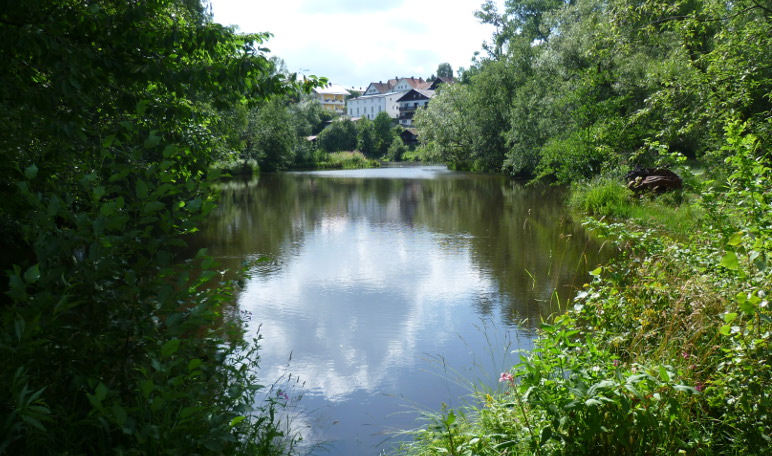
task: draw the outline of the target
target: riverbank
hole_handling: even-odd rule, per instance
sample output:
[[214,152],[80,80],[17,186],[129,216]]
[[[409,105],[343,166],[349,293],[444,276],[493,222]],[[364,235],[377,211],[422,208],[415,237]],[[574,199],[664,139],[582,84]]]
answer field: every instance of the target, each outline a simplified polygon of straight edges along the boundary
[[[427,418],[429,424],[415,433],[415,443],[403,446],[398,453],[409,455],[449,454],[628,455],[685,455],[765,454],[772,440],[772,375],[769,343],[772,327],[767,295],[772,279],[768,268],[772,214],[767,186],[770,169],[750,156],[738,154],[728,165],[726,182],[709,182],[685,192],[680,203],[661,199],[635,201],[606,181],[575,188],[573,204],[596,217],[587,219],[586,227],[616,245],[621,255],[614,261],[591,272],[589,280],[564,313],[543,324],[535,349],[510,371],[500,374],[499,387],[476,391],[469,408],[446,410]],[[602,220],[611,214],[619,218],[619,224]],[[678,219],[689,223],[670,225],[666,222]],[[611,209],[622,210],[615,214],[603,212]]]

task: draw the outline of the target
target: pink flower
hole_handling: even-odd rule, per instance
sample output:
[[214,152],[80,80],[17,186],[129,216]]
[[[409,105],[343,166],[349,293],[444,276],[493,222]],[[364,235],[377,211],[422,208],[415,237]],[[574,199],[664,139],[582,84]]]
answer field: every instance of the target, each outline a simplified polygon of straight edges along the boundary
[[698,382],[695,386],[695,388],[698,392],[702,392],[704,388],[704,384],[702,382]]
[[617,367],[620,365],[620,361],[618,359],[614,359],[616,360],[613,360],[613,364],[616,368]]
[[501,373],[501,375],[499,379],[499,382],[505,382],[505,381],[510,383],[513,384],[515,380],[512,374],[510,373]]
[[687,352],[682,352],[682,356],[685,360],[686,359],[690,358],[690,354]]

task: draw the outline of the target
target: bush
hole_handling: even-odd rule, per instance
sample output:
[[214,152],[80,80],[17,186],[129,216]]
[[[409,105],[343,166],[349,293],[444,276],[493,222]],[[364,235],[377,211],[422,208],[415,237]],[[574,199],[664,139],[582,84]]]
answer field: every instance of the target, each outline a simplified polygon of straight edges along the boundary
[[395,137],[388,149],[387,156],[387,160],[397,162],[402,161],[405,154],[407,152],[407,148],[404,143],[400,137]]
[[630,214],[630,208],[633,203],[631,199],[631,192],[623,185],[617,181],[607,180],[596,180],[591,183],[579,184],[574,184],[569,204],[574,207],[588,214],[603,217],[625,218]]

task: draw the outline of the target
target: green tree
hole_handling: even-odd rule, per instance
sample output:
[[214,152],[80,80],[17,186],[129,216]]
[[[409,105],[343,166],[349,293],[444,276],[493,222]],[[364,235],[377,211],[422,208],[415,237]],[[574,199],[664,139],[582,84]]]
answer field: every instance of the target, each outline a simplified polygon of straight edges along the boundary
[[453,75],[453,70],[450,64],[446,62],[438,65],[437,72],[436,71],[437,77],[447,77],[452,78],[454,74]]
[[348,118],[340,118],[335,120],[324,130],[319,134],[318,139],[319,146],[326,152],[351,151],[355,150],[357,146],[357,129],[353,122]]
[[256,160],[261,168],[270,171],[282,170],[290,167],[293,163],[295,150],[297,146],[298,139],[292,115],[284,100],[280,97],[276,97],[253,109],[250,115],[246,135],[245,147],[242,153],[242,158]]
[[357,149],[369,158],[376,158],[375,135],[375,130],[372,122],[367,117],[363,117],[356,123],[357,133]]
[[[217,286],[214,262],[202,253],[187,263],[179,261],[184,234],[191,232],[213,206],[208,170],[213,160],[238,143],[236,126],[245,119],[237,106],[254,104],[273,94],[296,92],[299,87],[292,75],[279,75],[260,47],[268,34],[242,35],[211,21],[202,4],[193,0],[55,2],[32,0],[5,8],[0,15],[0,155],[0,238],[19,248],[4,250],[2,269],[9,271],[0,302],[0,384],[5,386],[0,393],[0,454],[108,454],[128,451],[147,454],[194,453],[198,454],[281,453],[273,411],[249,415],[260,386],[253,374],[258,355],[241,338],[241,321],[223,318],[223,306],[230,301],[228,287]],[[243,368],[226,361],[240,358]]]
[[375,153],[377,157],[381,157],[385,156],[392,142],[395,135],[393,121],[384,110],[383,111],[378,113],[373,121],[375,148]]
[[397,162],[402,161],[404,155],[408,150],[401,137],[398,136],[394,138],[388,150],[387,155],[388,160]]

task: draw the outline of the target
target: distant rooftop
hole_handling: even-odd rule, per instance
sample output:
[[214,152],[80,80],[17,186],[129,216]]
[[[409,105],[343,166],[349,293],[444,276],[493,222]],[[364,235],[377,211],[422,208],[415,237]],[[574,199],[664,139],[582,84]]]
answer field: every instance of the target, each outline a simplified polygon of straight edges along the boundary
[[342,86],[335,84],[328,83],[326,85],[319,87],[313,89],[314,92],[320,94],[327,94],[331,95],[335,94],[346,95],[350,95],[350,92]]

